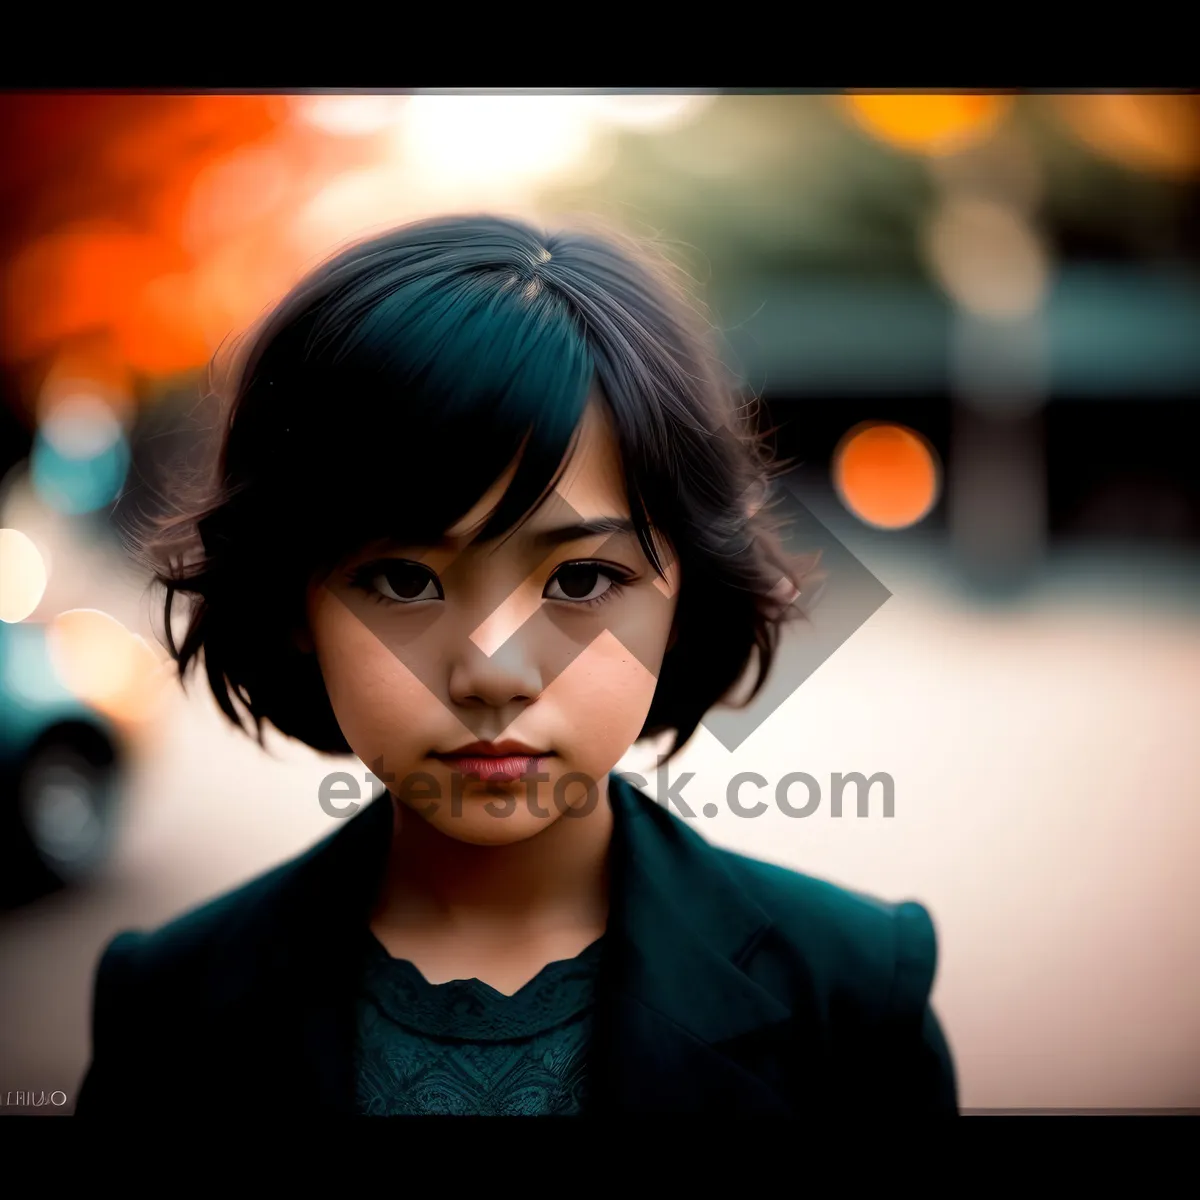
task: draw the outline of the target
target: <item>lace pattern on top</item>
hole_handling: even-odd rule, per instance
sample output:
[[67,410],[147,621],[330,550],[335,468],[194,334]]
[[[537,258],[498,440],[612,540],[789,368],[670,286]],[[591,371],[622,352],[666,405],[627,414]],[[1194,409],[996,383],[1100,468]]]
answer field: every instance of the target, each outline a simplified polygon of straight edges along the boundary
[[553,961],[510,997],[476,978],[431,984],[410,961],[392,958],[372,933],[358,1010],[358,1111],[371,1115],[447,1114],[470,1115],[569,1115],[581,1112],[587,1102],[587,1053],[591,1039],[593,995],[603,940],[599,938],[574,959]]

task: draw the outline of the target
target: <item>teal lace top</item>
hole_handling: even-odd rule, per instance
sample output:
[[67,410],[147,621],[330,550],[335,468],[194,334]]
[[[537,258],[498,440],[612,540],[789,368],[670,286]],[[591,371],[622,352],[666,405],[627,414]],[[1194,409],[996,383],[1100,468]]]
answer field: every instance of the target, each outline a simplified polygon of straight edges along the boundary
[[357,1006],[357,1108],[362,1115],[580,1115],[587,1104],[587,1055],[592,1031],[594,991],[603,938],[598,939],[575,958],[551,962],[511,997],[474,978],[431,984],[410,961],[392,958],[374,935],[369,933],[365,972]]

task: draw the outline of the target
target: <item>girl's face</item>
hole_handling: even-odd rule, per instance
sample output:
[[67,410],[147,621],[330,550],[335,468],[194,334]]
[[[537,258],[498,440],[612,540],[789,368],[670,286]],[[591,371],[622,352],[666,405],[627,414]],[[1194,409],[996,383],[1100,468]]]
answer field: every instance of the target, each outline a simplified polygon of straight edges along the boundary
[[[398,799],[448,836],[475,844],[505,844],[528,839],[564,816],[577,817],[605,801],[605,778],[640,732],[650,706],[676,609],[679,572],[665,543],[660,543],[667,580],[656,574],[632,531],[588,532],[569,528],[590,521],[629,522],[630,512],[616,443],[603,406],[592,403],[582,423],[577,450],[552,496],[504,541],[469,544],[511,482],[512,467],[437,546],[376,545],[353,556],[308,595],[309,633],[338,722],[350,746]],[[494,780],[476,766],[442,758],[474,742],[511,742],[543,755],[525,778]]]

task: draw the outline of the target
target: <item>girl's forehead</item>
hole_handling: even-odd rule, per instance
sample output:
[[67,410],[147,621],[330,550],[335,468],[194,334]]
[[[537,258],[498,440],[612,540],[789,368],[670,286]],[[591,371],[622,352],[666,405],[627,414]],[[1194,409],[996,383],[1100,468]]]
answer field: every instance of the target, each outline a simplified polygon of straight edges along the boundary
[[599,398],[593,398],[586,408],[578,430],[576,446],[555,489],[558,499],[585,518],[618,513],[628,515],[627,488],[614,424],[606,406]]

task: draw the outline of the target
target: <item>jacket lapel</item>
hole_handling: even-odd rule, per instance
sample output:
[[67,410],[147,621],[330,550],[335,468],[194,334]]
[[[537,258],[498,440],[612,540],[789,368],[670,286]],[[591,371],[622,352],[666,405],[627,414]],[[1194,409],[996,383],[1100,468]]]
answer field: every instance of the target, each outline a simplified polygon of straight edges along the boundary
[[772,928],[765,911],[726,873],[718,852],[677,818],[615,776],[610,778],[610,796],[615,814],[609,934],[600,995],[594,1075],[599,1112],[662,1113],[714,1112],[766,1114],[792,1112],[776,1073],[780,1065],[776,1038],[791,1016],[789,1009],[744,969]]

